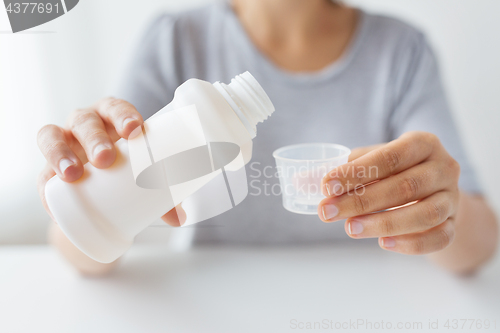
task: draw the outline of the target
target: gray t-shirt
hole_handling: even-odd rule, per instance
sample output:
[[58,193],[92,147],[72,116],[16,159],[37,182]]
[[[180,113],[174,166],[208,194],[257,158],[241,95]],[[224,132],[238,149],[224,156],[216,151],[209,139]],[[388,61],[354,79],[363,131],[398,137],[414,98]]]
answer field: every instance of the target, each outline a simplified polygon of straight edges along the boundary
[[247,175],[251,183],[248,196],[240,205],[223,214],[197,225],[194,243],[208,243],[269,244],[321,242],[346,237],[342,223],[324,224],[317,216],[297,215],[282,208],[281,197],[272,193],[273,185],[278,183],[276,176],[268,177],[275,165],[272,153],[277,148],[291,144],[311,142],[328,142],[341,144],[352,148],[386,142],[412,130],[428,131],[437,135],[449,152],[461,165],[460,188],[470,192],[480,192],[480,188],[464,152],[443,91],[435,58],[424,36],[416,29],[395,19],[361,12],[359,25],[350,46],[341,59],[318,72],[296,74],[280,69],[254,46],[228,2],[217,2],[206,7],[178,14],[165,14],[155,19],[138,45],[129,68],[116,95],[134,104],[146,119],[171,101],[175,89],[187,79],[196,78],[212,82],[219,81],[227,83],[236,75],[249,70],[261,84],[275,105],[276,111],[268,120],[258,125],[257,136],[254,140],[253,160],[247,167]]

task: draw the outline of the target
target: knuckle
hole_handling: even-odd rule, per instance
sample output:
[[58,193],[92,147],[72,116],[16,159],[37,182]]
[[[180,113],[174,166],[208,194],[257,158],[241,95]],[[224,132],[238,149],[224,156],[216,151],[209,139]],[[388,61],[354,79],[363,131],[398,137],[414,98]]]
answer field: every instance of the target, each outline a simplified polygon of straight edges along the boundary
[[119,100],[117,98],[110,96],[106,97],[105,97],[97,101],[98,102],[94,105],[97,106],[102,106],[107,107],[115,103],[118,103],[115,101]]
[[45,125],[38,131],[37,136],[37,140],[39,141],[43,138],[57,130],[58,130],[58,126],[52,124],[48,124],[46,125]]
[[401,161],[401,157],[399,153],[395,150],[391,149],[381,149],[380,152],[380,156],[382,160],[383,163],[391,174],[393,172],[399,167]]
[[401,139],[413,139],[417,138],[420,132],[418,131],[407,131],[409,132],[405,132],[398,138]]
[[94,120],[96,116],[95,113],[87,111],[88,110],[76,110],[72,118],[71,124],[70,126],[72,130],[74,130],[86,123],[90,122]]
[[379,223],[379,227],[380,231],[383,235],[390,236],[394,234],[395,230],[395,226],[390,219],[382,219]]
[[105,103],[105,107],[114,113],[127,113],[132,107],[132,105],[128,102],[124,100],[111,97],[107,99]]
[[425,253],[425,242],[423,237],[417,237],[411,242],[410,249],[410,254],[420,255]]
[[105,99],[105,102],[108,107],[114,107],[121,106],[125,101],[121,99],[119,99],[112,97],[107,97],[109,98]]
[[367,177],[365,167],[364,165],[357,165],[355,166],[354,167],[354,180],[353,178],[354,183],[353,186],[355,187],[364,184]]
[[61,152],[65,150],[67,146],[65,142],[60,140],[53,140],[45,145],[44,147],[45,155],[49,157],[55,155],[57,155]]
[[432,145],[434,145],[440,142],[439,138],[434,134],[429,132],[418,132],[418,134],[422,139],[423,141],[428,143]]
[[440,141],[438,137],[434,134],[429,132],[421,131],[414,131],[410,133],[410,137],[416,142],[427,147],[427,150],[432,150],[436,145],[440,143]]
[[448,163],[448,167],[454,177],[454,178],[458,179],[460,175],[461,170],[460,165],[454,158],[450,158]]
[[444,167],[437,162],[430,162],[432,166],[432,177],[433,181],[438,181],[441,179],[445,179],[448,175],[448,171],[446,167]]
[[444,227],[439,230],[439,240],[438,247],[439,249],[443,249],[450,245],[454,238],[454,231],[450,228],[449,228]]
[[130,110],[125,108],[118,108],[114,110],[115,111],[111,114],[111,118],[114,120],[122,120],[127,117],[130,113]]
[[88,142],[103,141],[105,134],[100,128],[93,128],[86,131],[85,136],[85,141]]
[[420,187],[419,183],[416,178],[412,177],[408,177],[403,179],[400,188],[400,192],[403,199],[408,202],[416,198],[418,195]]
[[430,227],[432,227],[440,223],[444,220],[444,211],[443,206],[435,202],[429,202],[425,207],[425,214],[424,212],[425,220],[426,224]]
[[365,196],[361,194],[354,194],[353,198],[354,202],[354,210],[357,215],[361,215],[369,211],[370,204],[369,199]]
[[142,120],[142,116],[140,114],[132,104],[124,100],[111,97],[101,100],[99,109],[102,110],[101,113],[105,114],[107,119],[109,119],[111,122],[116,121],[120,121],[128,117],[132,116]]

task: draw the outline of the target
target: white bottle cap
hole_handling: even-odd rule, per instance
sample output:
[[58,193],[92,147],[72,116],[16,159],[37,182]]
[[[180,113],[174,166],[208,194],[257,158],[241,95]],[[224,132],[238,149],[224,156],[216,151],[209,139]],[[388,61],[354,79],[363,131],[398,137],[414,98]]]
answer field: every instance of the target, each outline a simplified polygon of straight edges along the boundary
[[265,120],[275,111],[274,106],[262,87],[254,77],[248,71],[238,75],[232,79],[229,85],[218,82],[213,84],[230,105],[238,116],[249,132],[253,139],[256,135],[256,124]]

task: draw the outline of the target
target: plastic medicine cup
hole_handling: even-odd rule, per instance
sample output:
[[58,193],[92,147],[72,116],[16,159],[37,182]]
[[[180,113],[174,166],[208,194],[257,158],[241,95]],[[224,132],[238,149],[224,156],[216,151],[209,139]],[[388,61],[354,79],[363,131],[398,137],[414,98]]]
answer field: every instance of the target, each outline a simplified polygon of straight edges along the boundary
[[325,198],[321,190],[321,182],[323,177],[333,169],[348,162],[348,158],[351,152],[349,148],[338,144],[322,143],[307,143],[287,146],[278,149],[273,152],[279,177],[284,208],[292,212],[302,214],[317,214],[317,208],[320,201]]

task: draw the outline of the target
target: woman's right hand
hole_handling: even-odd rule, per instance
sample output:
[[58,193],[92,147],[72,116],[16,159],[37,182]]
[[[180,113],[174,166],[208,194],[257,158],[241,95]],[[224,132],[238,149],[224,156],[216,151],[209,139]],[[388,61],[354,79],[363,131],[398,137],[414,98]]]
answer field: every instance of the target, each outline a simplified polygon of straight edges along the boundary
[[[83,165],[88,162],[97,168],[103,169],[112,165],[116,157],[116,149],[113,143],[122,138],[128,139],[133,130],[142,125],[143,118],[133,105],[123,100],[112,98],[106,98],[89,107],[72,112],[64,129],[56,125],[46,125],[39,131],[37,140],[39,148],[48,162],[38,178],[38,189],[43,205],[50,216],[54,219],[47,205],[45,197],[45,186],[48,180],[56,175],[66,182],[73,182],[79,179],[83,174],[84,169]],[[166,214],[162,218],[166,223],[172,226],[180,226],[180,220],[185,219],[185,216],[178,217],[177,212],[183,213],[182,209],[173,209]]]

